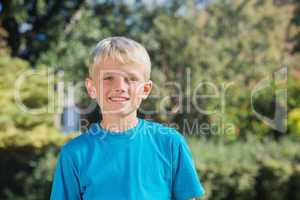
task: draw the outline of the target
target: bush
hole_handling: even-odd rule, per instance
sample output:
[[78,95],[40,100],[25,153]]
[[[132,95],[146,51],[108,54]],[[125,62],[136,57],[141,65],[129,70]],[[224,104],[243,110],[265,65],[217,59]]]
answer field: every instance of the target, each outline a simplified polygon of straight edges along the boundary
[[[14,184],[4,190],[5,199],[10,200],[20,200],[24,199],[29,200],[36,200],[49,199],[51,190],[52,177],[56,164],[58,153],[57,149],[53,148],[49,148],[49,150],[45,152],[45,154],[38,159],[34,160],[34,159],[29,162],[31,166],[23,169],[15,170],[16,174],[10,178],[12,179]],[[18,166],[22,166],[19,163]],[[23,197],[26,196],[26,198]]]
[[[17,103],[15,94],[17,91],[16,85],[22,74],[27,73],[32,74],[36,73],[44,76],[44,78],[34,76],[28,77],[21,83],[19,89],[21,102],[28,108],[35,109],[43,107],[46,108],[54,103],[48,92],[48,88],[54,88],[54,81],[48,82],[46,69],[32,69],[27,61],[20,59],[11,57],[7,55],[0,56],[0,89],[1,93],[0,106],[0,175],[1,179],[0,186],[0,199],[17,199],[25,194],[27,198],[35,199],[31,195],[46,195],[40,190],[35,194],[36,189],[48,184],[37,179],[35,185],[30,183],[30,177],[34,178],[34,173],[39,173],[34,170],[40,170],[40,166],[43,159],[48,159],[47,154],[49,147],[56,149],[69,138],[60,133],[58,129],[54,126],[54,121],[55,113],[49,111],[38,114],[32,114],[21,109]],[[52,169],[47,169],[45,173],[52,173]],[[38,199],[45,199],[43,198],[35,198]]]
[[296,141],[286,138],[278,142],[272,140],[261,142],[249,138],[247,142],[236,142],[231,144],[227,144],[223,142],[215,142],[190,138],[189,141],[199,175],[201,180],[204,185],[206,192],[204,199],[225,200],[248,200],[253,199],[266,200],[270,199],[279,200],[283,200],[288,199],[299,200],[299,172],[300,166],[299,157],[300,147]]

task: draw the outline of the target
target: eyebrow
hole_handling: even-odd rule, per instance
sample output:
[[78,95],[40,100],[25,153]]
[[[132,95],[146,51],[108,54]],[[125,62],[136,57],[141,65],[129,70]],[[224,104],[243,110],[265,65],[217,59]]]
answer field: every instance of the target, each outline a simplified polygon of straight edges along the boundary
[[139,76],[137,73],[131,72],[104,72],[103,75],[108,75],[121,74],[125,74],[130,76],[137,77],[138,78],[143,76]]
[[130,76],[139,77],[141,77],[136,73],[130,72],[126,73],[130,75]]

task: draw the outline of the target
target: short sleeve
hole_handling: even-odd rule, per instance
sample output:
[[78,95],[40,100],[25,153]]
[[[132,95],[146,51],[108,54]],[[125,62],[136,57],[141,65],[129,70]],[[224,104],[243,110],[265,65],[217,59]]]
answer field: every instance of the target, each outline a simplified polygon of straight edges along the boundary
[[183,136],[180,136],[178,140],[173,146],[173,166],[173,170],[172,174],[173,178],[172,185],[172,193],[173,199],[180,200],[185,200],[202,196],[205,192],[203,187],[198,177],[195,167],[191,152]]
[[78,171],[71,157],[70,153],[69,153],[63,149],[60,153],[59,159],[57,163],[55,172],[52,185],[52,189],[51,193],[50,200],[80,200],[81,198],[80,191],[80,187],[78,175]]

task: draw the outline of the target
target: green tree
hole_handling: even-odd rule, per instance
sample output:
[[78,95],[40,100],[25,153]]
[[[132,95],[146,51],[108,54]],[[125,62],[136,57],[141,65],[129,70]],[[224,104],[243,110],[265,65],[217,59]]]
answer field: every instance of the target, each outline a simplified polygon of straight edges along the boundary
[[49,48],[49,42],[56,41],[58,35],[70,21],[74,13],[80,8],[84,1],[85,0],[70,0],[66,1],[52,0],[49,1],[41,0],[21,1],[19,0],[5,0],[1,2],[1,13],[0,20],[3,27],[8,32],[7,43],[11,50],[11,55],[21,57],[34,63],[41,53],[42,52]]
[[[251,110],[251,91],[258,82],[290,62],[291,58],[286,47],[286,35],[291,17],[289,6],[277,6],[272,1],[237,0],[233,1],[213,1],[205,7],[198,6],[192,1],[176,1],[165,7],[156,7],[152,10],[146,7],[131,7],[123,4],[103,3],[91,6],[85,3],[75,14],[67,32],[61,32],[58,42],[53,42],[50,49],[40,57],[39,63],[44,63],[50,66],[58,66],[58,69],[64,70],[66,80],[74,82],[82,81],[87,73],[88,59],[88,54],[91,48],[99,40],[106,36],[124,34],[137,40],[144,44],[149,51],[153,64],[152,76],[161,97],[152,98],[159,93],[154,89],[151,96],[143,105],[143,110],[155,110],[156,113],[141,112],[140,113],[165,122],[176,122],[183,128],[184,121],[188,121],[191,125],[196,118],[202,123],[215,124],[224,131],[220,133],[231,139],[255,133],[262,137],[270,132],[274,135],[280,135],[280,133],[273,131],[259,121]],[[270,116],[274,114],[274,87],[271,91],[267,91],[263,94],[264,98],[255,98],[255,104],[264,115]],[[216,114],[205,114],[196,109],[192,102],[195,90],[202,83],[197,94],[204,94],[215,95],[218,89],[217,98],[198,98],[194,99],[196,103],[202,110],[217,111]],[[167,85],[168,81],[175,81],[179,87]],[[236,128],[225,130],[226,124],[232,124]],[[188,82],[190,78],[191,86],[190,91],[186,90]],[[173,94],[178,94],[181,88],[183,99]],[[80,96],[85,93],[84,86]],[[190,70],[190,75],[185,75]],[[286,109],[283,104],[281,109]]]
[[[56,149],[66,141],[67,137],[59,133],[59,130],[54,126],[55,106],[53,99],[48,93],[48,88],[53,89],[55,80],[48,82],[47,75],[48,75],[47,68],[37,70],[30,67],[29,63],[19,58],[13,58],[3,52],[0,58],[0,89],[1,93],[0,108],[0,154],[1,158],[0,165],[0,174],[1,178],[0,189],[0,198],[5,199],[7,193],[23,194],[23,184],[26,177],[20,178],[20,174],[30,174],[34,167],[33,163],[40,158],[49,147]],[[47,109],[39,114],[31,114],[33,110],[38,111],[42,111],[42,108],[46,108],[53,105],[54,112]],[[23,76],[26,74],[31,76]],[[27,110],[23,110],[26,106]]]
[[[221,94],[216,98],[198,99],[197,105],[204,110],[218,110],[216,115],[207,115],[197,111],[194,106],[190,111],[185,110],[182,114],[166,115],[162,118],[174,120],[182,124],[182,119],[187,119],[192,123],[194,119],[200,119],[205,123],[220,123],[221,127],[228,123],[233,123],[236,127],[235,132],[229,131],[229,138],[236,138],[238,134],[243,135],[256,132],[261,133],[267,133],[269,129],[256,119],[251,110],[251,91],[257,82],[270,75],[289,61],[285,49],[285,33],[291,16],[286,7],[279,7],[273,4],[273,1],[247,1],[237,0],[235,1],[215,1],[204,9],[200,8],[195,10],[196,6],[186,6],[183,12],[176,15],[160,14],[153,19],[153,28],[142,37],[145,44],[149,47],[154,64],[153,69],[154,79],[157,79],[160,86],[167,81],[174,80],[186,89],[187,84],[185,73],[189,68],[191,72],[191,90],[195,92],[196,86],[206,81],[213,85],[220,91],[225,84],[233,84],[227,88],[222,104]],[[215,88],[207,84],[198,89],[200,94],[216,94]],[[184,106],[188,104],[192,105],[192,93],[185,95]],[[177,105],[178,99],[174,98],[169,101],[170,110]],[[272,97],[257,103],[261,105],[271,103]],[[167,88],[165,92],[168,96],[174,95],[174,90]],[[267,111],[272,113],[272,107]]]

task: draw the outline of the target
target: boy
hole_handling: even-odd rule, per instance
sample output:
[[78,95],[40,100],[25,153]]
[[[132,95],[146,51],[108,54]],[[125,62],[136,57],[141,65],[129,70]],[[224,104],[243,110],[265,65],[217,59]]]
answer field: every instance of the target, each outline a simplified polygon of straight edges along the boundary
[[67,143],[61,150],[54,177],[51,195],[51,200],[134,200],[168,200],[172,199],[181,200],[193,199],[204,194],[204,189],[199,181],[189,149],[183,136],[175,130],[156,123],[137,118],[137,111],[143,99],[147,99],[152,87],[150,79],[151,63],[148,53],[142,45],[130,39],[123,37],[111,37],[100,41],[92,52],[89,73],[90,77],[86,78],[86,86],[89,96],[97,101],[101,109],[102,121],[91,125],[84,133]]

